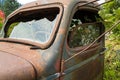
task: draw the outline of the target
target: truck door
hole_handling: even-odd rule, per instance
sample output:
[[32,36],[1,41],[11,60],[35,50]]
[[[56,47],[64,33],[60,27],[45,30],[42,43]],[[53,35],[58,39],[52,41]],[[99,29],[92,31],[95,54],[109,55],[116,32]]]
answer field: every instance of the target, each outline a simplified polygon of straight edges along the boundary
[[83,7],[84,8],[80,8],[75,11],[73,17],[72,17],[67,37],[66,38],[66,43],[65,45],[66,49],[64,50],[63,57],[64,62],[63,65],[62,72],[64,73],[63,80],[102,80],[103,74],[104,58],[104,54],[100,54],[103,52],[104,48],[104,37],[103,37],[94,43],[90,48],[85,51],[74,57],[71,56],[73,56],[81,51],[91,44],[94,40],[104,32],[104,27],[101,22],[99,22],[100,17],[99,16],[97,13],[97,10],[93,8]]

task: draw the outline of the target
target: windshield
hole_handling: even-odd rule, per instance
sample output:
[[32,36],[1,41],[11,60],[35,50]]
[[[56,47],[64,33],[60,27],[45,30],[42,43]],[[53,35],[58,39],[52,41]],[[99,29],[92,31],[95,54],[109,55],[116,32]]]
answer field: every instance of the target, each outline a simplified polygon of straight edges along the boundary
[[25,12],[21,14],[20,14],[15,18],[12,20],[11,21],[10,25],[9,25],[7,30],[6,31],[6,37],[9,38],[17,39],[28,40],[41,43],[42,44],[48,42],[51,36],[55,26],[58,16],[59,12],[59,8],[48,8],[50,9],[45,9],[33,11]]

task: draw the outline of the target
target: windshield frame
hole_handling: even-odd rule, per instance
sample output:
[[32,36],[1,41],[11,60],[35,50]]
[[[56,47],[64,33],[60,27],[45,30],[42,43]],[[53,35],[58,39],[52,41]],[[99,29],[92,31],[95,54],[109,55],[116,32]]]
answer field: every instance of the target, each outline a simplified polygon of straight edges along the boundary
[[43,5],[35,6],[31,8],[31,7],[18,10],[17,12],[11,15],[10,16],[12,17],[8,17],[8,19],[5,25],[4,30],[4,31],[6,35],[6,30],[8,30],[9,26],[10,25],[9,20],[11,20],[11,18],[13,18],[17,16],[17,14],[19,14],[25,11],[29,11],[38,10],[39,9],[40,11],[40,9],[55,8],[55,7],[59,8],[59,12],[58,17],[55,24],[54,28],[49,39],[46,43],[42,44],[38,42],[35,42],[27,40],[17,39],[9,38],[5,38],[5,37],[4,35],[4,39],[1,39],[8,42],[12,42],[24,44],[27,44],[39,47],[42,49],[48,48],[53,42],[55,38],[55,36],[58,30],[61,20],[63,13],[63,5],[60,3],[50,3],[52,4]]

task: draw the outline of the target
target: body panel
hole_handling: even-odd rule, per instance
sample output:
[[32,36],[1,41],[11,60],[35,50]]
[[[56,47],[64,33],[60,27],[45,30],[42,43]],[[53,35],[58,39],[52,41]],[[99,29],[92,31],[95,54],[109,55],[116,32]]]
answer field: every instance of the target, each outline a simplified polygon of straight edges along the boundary
[[[47,78],[47,77],[49,78],[50,77],[51,78],[50,76],[55,74],[58,73],[60,69],[60,58],[59,58],[60,57],[59,55],[61,54],[58,54],[58,51],[56,50],[53,51],[53,49],[51,48],[46,50],[39,50],[39,49],[36,50],[36,49],[31,49],[32,46],[29,45],[25,45],[25,44],[18,44],[18,43],[16,44],[16,43],[11,43],[11,42],[0,42],[1,45],[0,46],[1,57],[3,57],[3,58],[1,58],[1,62],[0,62],[0,65],[2,65],[2,67],[1,68],[5,68],[5,71],[6,69],[9,69],[8,66],[11,66],[12,67],[13,64],[11,64],[9,65],[8,63],[14,62],[14,60],[15,60],[16,63],[17,63],[15,68],[12,68],[12,71],[10,71],[16,74],[16,76],[19,74],[19,72],[22,73],[19,70],[14,71],[14,69],[17,69],[17,66],[18,66],[18,68],[20,68],[24,70],[24,66],[23,65],[25,65],[26,66],[27,64],[25,65],[25,63],[22,65],[20,64],[21,63],[21,61],[17,60],[17,58],[20,58],[21,60],[26,61],[26,63],[28,62],[29,64],[27,67],[28,68],[28,71],[30,69],[32,72],[31,74],[33,75],[34,78],[31,78],[32,77],[31,75],[28,75],[29,78],[31,78],[30,80],[34,80],[34,79],[43,79],[43,78]],[[8,78],[12,80],[15,77],[15,75],[12,76],[11,78]],[[6,62],[5,64],[2,64],[2,62],[4,63],[4,61],[2,59],[5,59]],[[21,78],[23,78],[23,80],[24,80],[24,77],[21,77],[21,78],[20,77],[18,77],[18,80],[19,80],[19,78],[20,78],[20,80],[21,80]],[[11,59],[10,55],[12,55],[13,57],[12,60]],[[4,57],[4,54],[5,54],[5,56],[8,56],[6,58]],[[5,76],[8,76],[8,74],[4,74]],[[25,80],[29,80],[29,79],[25,78]],[[10,56],[10,60],[6,60],[6,59],[9,59]],[[14,59],[14,56],[15,56],[16,60]],[[27,70],[25,66],[25,70]],[[55,78],[58,77],[56,76]],[[8,65],[6,65],[7,63]],[[6,68],[4,66],[6,66]],[[48,70],[50,71],[48,72]],[[32,73],[34,73],[34,74],[32,74]],[[29,76],[31,76],[31,77],[29,77]],[[28,73],[25,73],[28,74]],[[2,77],[1,78],[2,79]],[[3,52],[4,52],[4,53]],[[7,53],[7,54],[6,54]],[[3,55],[3,56],[2,56]],[[18,64],[18,65],[17,65]],[[18,66],[19,65],[19,66]],[[14,66],[13,66],[14,67]],[[23,66],[23,67],[22,66]],[[32,70],[31,69],[32,69]],[[33,70],[33,71],[32,70]],[[27,72],[27,71],[26,72]],[[27,76],[26,76],[27,77]],[[4,78],[3,79],[4,79]]]
[[[93,45],[88,49],[83,52],[80,51],[84,50],[87,46],[90,46],[88,45],[75,48],[70,48],[67,43],[67,37],[69,33],[68,33],[66,37],[66,41],[64,47],[63,58],[62,73],[64,73],[63,77],[60,79],[67,80],[102,80],[103,78],[104,61],[103,58],[104,60],[104,55],[100,55],[101,50],[104,48],[104,37],[102,38],[100,43]],[[69,20],[70,18],[69,22],[70,22],[72,21],[70,21],[73,16],[73,15],[77,10],[81,10],[82,13],[82,10],[86,10],[87,11],[86,13],[90,14],[95,13],[96,15],[98,10],[95,8],[85,6],[77,7],[81,4],[80,3],[76,5],[75,6],[73,9],[71,13],[71,15],[69,15]],[[101,33],[105,32],[104,31],[104,26],[101,26],[101,31],[102,31]],[[75,55],[75,54],[79,54],[76,56],[73,55]],[[75,56],[73,58],[72,56],[73,56]],[[93,12],[91,13],[88,12]],[[69,26],[71,25],[66,25]],[[69,24],[71,23],[67,23]]]
[[0,53],[1,57],[0,55],[0,79],[3,80],[35,80],[35,76],[36,76],[34,69],[34,67],[30,64],[32,63],[30,63],[24,59],[23,59],[19,57],[3,51],[1,52]]

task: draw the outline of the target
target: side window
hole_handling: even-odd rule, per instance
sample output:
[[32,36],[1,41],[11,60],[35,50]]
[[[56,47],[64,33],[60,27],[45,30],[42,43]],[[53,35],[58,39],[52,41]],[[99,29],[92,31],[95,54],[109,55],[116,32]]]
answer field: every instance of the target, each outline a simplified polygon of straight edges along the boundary
[[74,16],[71,22],[71,24],[69,28],[68,39],[67,39],[69,47],[72,48],[83,46],[87,45],[91,43],[99,36],[101,32],[100,33],[101,28],[100,30],[100,26],[99,22],[95,22],[97,21],[96,18],[98,16],[93,13],[89,12],[89,13],[85,11],[77,11]]

